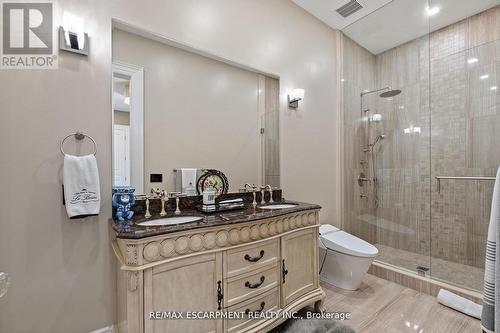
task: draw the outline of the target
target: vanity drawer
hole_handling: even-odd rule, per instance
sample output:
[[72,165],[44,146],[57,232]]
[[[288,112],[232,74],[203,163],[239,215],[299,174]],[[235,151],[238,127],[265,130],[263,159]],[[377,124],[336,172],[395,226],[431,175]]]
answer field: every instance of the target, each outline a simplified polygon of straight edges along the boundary
[[225,251],[224,256],[224,260],[226,264],[224,273],[226,278],[242,274],[249,271],[278,262],[279,260],[279,239],[274,239],[269,241],[256,244],[253,244],[231,250]]
[[279,267],[277,263],[275,263],[269,266],[265,266],[247,273],[226,279],[227,283],[225,290],[225,303],[226,307],[229,307],[246,300],[259,295],[267,291],[274,289],[279,286]]
[[[228,308],[228,311],[245,313],[247,311],[255,312],[268,311],[279,311],[279,288],[277,287],[265,293],[258,297],[254,298],[232,307]],[[225,332],[229,333],[240,332],[244,332],[262,323],[266,319],[259,319],[254,317],[250,318],[244,313],[240,318],[230,319],[226,319],[225,328]]]

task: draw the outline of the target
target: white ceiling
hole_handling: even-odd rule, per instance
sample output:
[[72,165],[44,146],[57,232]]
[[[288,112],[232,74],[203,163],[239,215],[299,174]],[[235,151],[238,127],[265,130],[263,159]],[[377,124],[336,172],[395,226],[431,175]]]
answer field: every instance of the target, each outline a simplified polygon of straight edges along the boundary
[[[350,1],[348,0],[291,0],[333,28],[341,30],[352,39],[372,53],[377,54],[424,35],[430,31],[434,31],[500,4],[500,0],[371,0],[357,0],[364,8],[345,19],[334,10]],[[440,12],[430,18],[425,10],[428,6],[432,7],[436,6],[440,8]]]

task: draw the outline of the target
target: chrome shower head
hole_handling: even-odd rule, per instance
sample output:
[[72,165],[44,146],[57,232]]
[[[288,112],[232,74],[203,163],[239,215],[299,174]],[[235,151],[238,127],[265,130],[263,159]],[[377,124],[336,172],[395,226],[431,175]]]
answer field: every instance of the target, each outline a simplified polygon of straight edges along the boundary
[[400,94],[401,92],[402,91],[397,89],[393,89],[390,87],[386,87],[384,88],[373,90],[372,91],[366,90],[362,91],[360,95],[361,95],[362,98],[365,95],[376,93],[383,91],[385,91],[380,94],[379,93],[379,97],[384,98],[389,98]]
[[388,98],[393,97],[400,94],[402,90],[394,89],[389,88],[389,90],[380,94],[379,97],[384,98]]

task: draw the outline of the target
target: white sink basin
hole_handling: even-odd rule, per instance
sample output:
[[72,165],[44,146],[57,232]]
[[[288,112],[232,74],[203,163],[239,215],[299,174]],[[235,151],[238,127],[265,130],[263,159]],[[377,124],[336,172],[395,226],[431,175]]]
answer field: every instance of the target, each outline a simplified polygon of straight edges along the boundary
[[139,223],[136,225],[143,226],[156,226],[173,225],[187,223],[198,221],[203,219],[202,217],[192,216],[180,216],[176,217],[171,217],[159,219],[152,220]]
[[274,205],[271,205],[261,206],[257,208],[263,209],[267,209],[271,210],[278,209],[283,209],[292,208],[298,206],[295,204],[278,204]]

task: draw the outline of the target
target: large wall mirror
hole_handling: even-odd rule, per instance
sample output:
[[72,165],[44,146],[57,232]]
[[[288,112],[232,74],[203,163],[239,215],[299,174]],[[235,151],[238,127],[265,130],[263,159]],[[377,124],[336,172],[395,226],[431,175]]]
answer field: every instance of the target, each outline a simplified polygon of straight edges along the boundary
[[150,193],[151,188],[159,188],[171,192],[181,192],[190,195],[197,194],[196,182],[209,168],[223,172],[228,181],[228,192],[237,192],[246,183],[279,187],[280,182],[279,163],[279,79],[275,76],[251,70],[246,67],[230,64],[185,48],[180,48],[158,38],[149,38],[146,33],[114,26],[113,34],[113,186],[130,186],[136,189],[136,193]]

